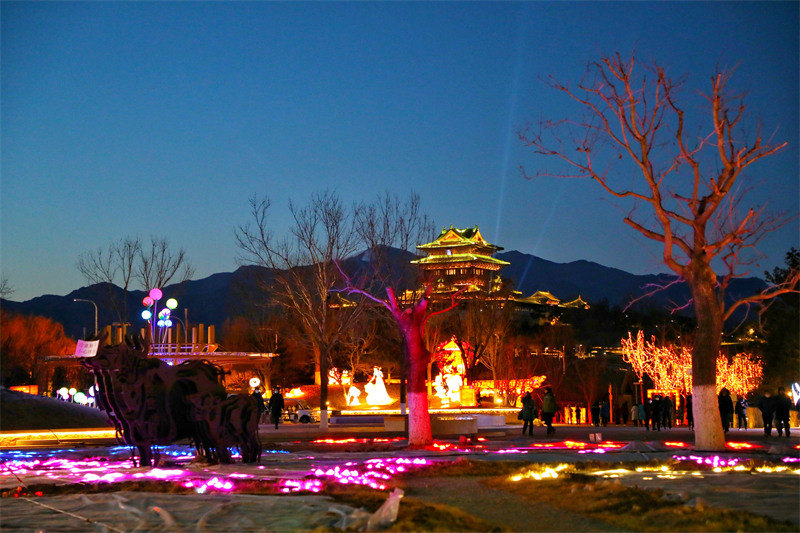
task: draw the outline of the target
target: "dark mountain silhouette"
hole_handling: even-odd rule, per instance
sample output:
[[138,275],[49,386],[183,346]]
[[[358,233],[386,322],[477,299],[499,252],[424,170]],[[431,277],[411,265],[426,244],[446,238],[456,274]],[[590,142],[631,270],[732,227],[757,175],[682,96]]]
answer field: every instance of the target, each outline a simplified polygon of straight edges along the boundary
[[[581,296],[589,304],[607,300],[610,305],[626,305],[633,299],[651,291],[654,285],[665,286],[676,279],[668,274],[650,275],[637,275],[584,260],[558,264],[517,250],[496,254],[501,259],[512,263],[501,271],[502,276],[514,281],[517,289],[527,296],[538,290],[548,291],[564,302]],[[164,298],[175,297],[179,302],[177,317],[184,320],[183,308],[188,309],[188,318],[191,326],[201,323],[220,327],[227,318],[243,314],[243,303],[249,299],[267,299],[259,287],[259,279],[268,279],[272,273],[266,268],[255,266],[243,266],[232,272],[214,274],[202,279],[188,281],[163,288]],[[75,298],[92,300],[98,304],[98,320],[100,327],[119,321],[111,306],[109,292],[121,300],[122,288],[105,284],[97,284],[78,289],[64,296],[46,295],[22,302],[2,300],[3,309],[14,312],[45,316],[63,324],[68,335],[78,339],[94,328],[94,307],[86,302],[73,302]],[[414,254],[396,249],[389,248],[380,250],[387,266],[375,282],[381,295],[381,288],[388,284],[401,288],[412,286],[414,273],[408,266]],[[681,282],[636,302],[635,308],[673,308],[688,302],[689,288]],[[727,294],[730,301],[763,290],[767,283],[757,278],[743,278],[733,282]],[[145,291],[129,291],[127,321],[135,327],[145,327],[145,322],[140,315]],[[341,267],[356,278],[366,271],[365,267],[375,259],[372,252],[364,252],[343,262]]]
[[[641,299],[631,306],[638,309],[653,308],[673,309],[685,305],[690,299],[689,287],[684,283],[676,282],[677,276],[668,274],[637,275],[589,261],[581,260],[565,263],[557,263],[516,251],[496,254],[497,258],[507,261],[511,264],[502,270],[502,275],[514,281],[516,289],[527,296],[538,290],[548,291],[563,301],[573,300],[579,296],[589,303],[605,300],[612,306],[627,306],[636,298]],[[725,297],[729,303],[761,291],[767,286],[764,280],[752,277],[732,280]],[[654,290],[659,287],[667,287],[663,290]],[[643,296],[652,292],[651,296]]]

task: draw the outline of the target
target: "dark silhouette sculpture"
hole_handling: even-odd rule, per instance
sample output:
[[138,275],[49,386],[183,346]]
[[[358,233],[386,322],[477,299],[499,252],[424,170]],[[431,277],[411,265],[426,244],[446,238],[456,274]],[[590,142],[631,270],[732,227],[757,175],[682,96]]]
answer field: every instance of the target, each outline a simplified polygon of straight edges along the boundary
[[212,463],[231,463],[230,447],[239,447],[243,462],[256,462],[260,460],[261,446],[257,432],[259,415],[257,403],[249,395],[236,395],[228,398],[221,380],[224,374],[221,368],[205,360],[189,361],[173,366],[168,365],[159,359],[148,356],[150,346],[138,336],[126,336],[126,342],[115,346],[101,346],[96,356],[81,358],[81,364],[92,371],[97,383],[96,400],[99,408],[106,412],[126,444],[138,449],[141,466],[151,466],[158,461],[157,445],[167,445],[183,439],[192,439],[197,451],[197,458]]

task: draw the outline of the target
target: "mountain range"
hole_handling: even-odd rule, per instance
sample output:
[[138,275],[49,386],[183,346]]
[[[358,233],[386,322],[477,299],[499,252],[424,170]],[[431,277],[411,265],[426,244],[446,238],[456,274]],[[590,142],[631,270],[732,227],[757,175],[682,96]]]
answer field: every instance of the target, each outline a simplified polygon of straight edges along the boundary
[[[496,254],[497,258],[511,263],[501,270],[501,275],[513,281],[517,290],[527,297],[537,291],[547,291],[564,302],[580,297],[592,305],[604,301],[611,306],[628,304],[631,300],[650,292],[654,286],[665,286],[676,280],[675,276],[666,274],[638,275],[585,260],[558,263],[515,250]],[[254,275],[266,272],[261,266],[243,266],[232,272],[214,274],[202,279],[188,281],[163,288],[164,298],[174,297],[179,300],[178,317],[184,319],[183,308],[188,309],[188,318],[191,326],[201,323],[219,328],[227,318],[241,314],[241,303],[252,291]],[[92,331],[94,324],[94,307],[87,302],[74,302],[76,298],[95,302],[98,306],[98,321],[100,328],[118,320],[109,303],[109,293],[115,293],[119,301],[123,292],[121,288],[108,284],[95,284],[75,290],[64,296],[45,295],[21,302],[4,299],[0,301],[3,308],[9,311],[48,317],[62,324],[67,335],[77,339]],[[635,306],[642,308],[674,308],[687,302],[689,297],[688,287],[681,282],[638,301]],[[759,292],[767,286],[764,280],[751,277],[734,280],[726,293],[726,298],[730,301]],[[143,326],[145,322],[140,316],[145,290],[129,291],[127,300],[128,320],[131,324]],[[403,250],[390,249],[391,270],[396,276],[414,256]],[[365,252],[347,260],[350,266],[355,262],[369,262],[369,254]]]

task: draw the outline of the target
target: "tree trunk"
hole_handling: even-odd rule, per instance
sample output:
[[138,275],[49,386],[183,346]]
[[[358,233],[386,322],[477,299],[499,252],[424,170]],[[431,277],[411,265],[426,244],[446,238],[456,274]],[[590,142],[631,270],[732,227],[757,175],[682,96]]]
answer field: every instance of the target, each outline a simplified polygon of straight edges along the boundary
[[420,331],[419,325],[413,323],[406,327],[401,327],[405,340],[405,351],[407,379],[407,393],[409,412],[409,446],[419,447],[430,445],[432,441],[432,437],[426,386],[427,365],[430,360],[430,353],[425,346]]
[[328,400],[328,355],[327,350],[315,348],[315,354],[319,363],[320,377],[320,429],[328,429],[328,412],[327,408]]
[[693,412],[695,428],[695,449],[699,451],[725,451],[725,437],[722,427],[716,391],[716,360],[719,353],[723,325],[722,316],[722,307],[715,292],[716,276],[709,265],[704,265],[694,271],[690,281],[697,323],[692,360]]
[[407,367],[406,360],[407,362],[405,343],[403,343],[403,355],[400,362],[400,389],[399,393],[400,409],[400,415],[406,416],[408,403],[407,396]]

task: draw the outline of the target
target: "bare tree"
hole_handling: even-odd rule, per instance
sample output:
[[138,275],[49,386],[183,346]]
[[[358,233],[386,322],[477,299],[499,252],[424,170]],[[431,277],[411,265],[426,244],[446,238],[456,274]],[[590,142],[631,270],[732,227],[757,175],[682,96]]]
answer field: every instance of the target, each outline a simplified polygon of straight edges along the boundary
[[0,281],[0,298],[6,298],[15,292],[11,286],[7,278],[3,277]]
[[331,291],[341,282],[337,262],[353,254],[357,250],[358,240],[352,224],[352,217],[337,195],[329,191],[319,194],[313,194],[308,206],[300,207],[290,202],[292,221],[289,235],[280,241],[275,239],[269,225],[268,217],[270,200],[252,198],[250,202],[252,222],[238,227],[235,234],[241,262],[260,265],[271,269],[273,276],[270,293],[277,303],[290,313],[304,333],[315,360],[315,380],[320,386],[321,426],[327,427],[328,369],[332,352],[351,324],[363,310],[361,306],[338,305],[334,309],[329,303]]
[[[119,322],[124,322],[128,319],[127,306],[127,298],[134,271],[134,264],[141,250],[141,242],[139,238],[126,237],[113,242],[106,248],[101,247],[95,250],[85,252],[80,255],[77,262],[77,268],[89,284],[105,284],[107,300]],[[116,287],[122,288],[121,296],[116,292]]]
[[[474,380],[475,365],[482,363],[488,368],[492,369],[492,362],[486,363],[489,357],[499,357],[501,347],[511,331],[513,315],[510,290],[503,297],[486,295],[482,297],[473,297],[466,301],[459,307],[456,342],[465,356],[466,374],[469,381]],[[466,350],[465,342],[469,344],[472,350]]]
[[[519,133],[522,140],[540,155],[556,159],[567,170],[537,173],[551,176],[592,179],[613,197],[634,201],[634,206],[623,221],[647,238],[661,244],[664,264],[689,285],[697,322],[693,358],[695,445],[698,450],[724,450],[724,440],[715,391],[715,365],[725,320],[741,305],[755,304],[795,289],[798,277],[726,307],[724,294],[732,278],[743,275],[760,238],[787,220],[783,217],[768,216],[761,206],[741,212],[738,208],[746,189],[742,185],[744,170],[754,163],[773,154],[786,145],[765,143],[759,132],[749,145],[740,133],[746,105],[739,99],[729,97],[726,91],[729,75],[718,72],[711,77],[710,92],[705,95],[711,111],[705,133],[697,140],[688,134],[684,110],[678,103],[679,84],[668,77],[662,67],[655,65],[650,77],[634,71],[635,59],[624,60],[617,54],[589,64],[587,76],[576,88],[553,81],[552,86],[577,102],[588,116],[585,120],[541,123],[539,130]],[[626,179],[630,173],[614,168],[615,163],[630,162],[643,181],[632,186]],[[713,269],[716,264],[722,265],[720,275]],[[636,210],[638,206],[646,207],[644,214]]]
[[405,364],[408,381],[408,401],[409,413],[408,440],[411,447],[428,446],[432,441],[432,437],[426,386],[426,374],[432,356],[424,341],[427,321],[432,317],[446,312],[456,307],[458,297],[464,289],[452,295],[450,305],[437,311],[431,311],[428,307],[432,286],[427,286],[419,299],[414,303],[407,307],[397,298],[392,288],[386,288],[387,300],[379,299],[356,287],[349,281],[345,292],[360,294],[368,299],[381,305],[390,313],[402,336]]
[[420,195],[412,192],[406,200],[402,200],[397,196],[386,192],[371,203],[357,205],[355,212],[355,228],[361,238],[372,252],[379,253],[385,247],[393,247],[408,251],[414,249],[417,244],[428,241],[433,232],[433,224],[426,214],[421,211]]
[[[163,287],[178,276],[178,283],[190,279],[194,272],[193,268],[188,262],[184,248],[172,249],[166,238],[151,236],[149,246],[143,245],[139,247],[135,271],[135,277],[145,290]],[[125,265],[133,264],[132,260]]]
[[[163,287],[178,276],[179,283],[185,281],[193,275],[193,269],[188,262],[184,248],[173,250],[165,238],[151,237],[149,247],[145,248],[140,237],[132,237],[128,236],[112,242],[106,247],[102,247],[82,253],[77,260],[77,268],[89,284],[105,284],[107,301],[120,323],[129,320],[127,304],[132,282],[137,281],[142,289],[146,290],[156,287]],[[122,288],[120,295],[116,288]]]

